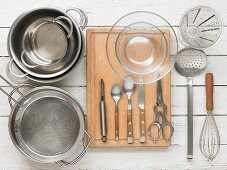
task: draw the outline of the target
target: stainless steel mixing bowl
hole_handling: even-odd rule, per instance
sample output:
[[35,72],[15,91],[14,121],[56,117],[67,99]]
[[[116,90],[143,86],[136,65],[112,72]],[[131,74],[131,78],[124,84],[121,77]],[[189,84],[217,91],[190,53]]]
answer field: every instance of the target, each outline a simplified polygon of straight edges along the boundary
[[30,75],[27,73],[26,73],[17,66],[12,57],[11,59],[7,65],[7,67],[6,72],[9,79],[16,83],[23,83],[28,81],[29,80],[36,82],[43,83],[51,83],[59,81],[67,77],[72,71],[72,70],[78,66],[83,57],[84,47],[85,49],[85,43],[84,34],[81,33],[82,47],[80,51],[79,55],[76,61],[72,67],[68,70],[62,74],[58,76],[51,78],[41,78]]
[[[77,8],[73,9],[79,13],[82,21],[78,24],[72,17],[68,12],[69,10],[65,11],[57,8],[49,7],[45,7],[43,8],[39,8],[33,9],[20,15],[13,24],[9,32],[8,39],[8,50],[10,57],[12,57],[14,61],[19,68],[30,76],[37,78],[48,79],[57,77],[63,74],[68,71],[72,67],[73,67],[75,63],[80,55],[80,53],[82,46],[82,42],[81,38],[82,30],[86,26],[87,22],[87,17],[83,10]],[[24,45],[24,37],[29,26],[38,20],[43,19],[53,19],[60,16],[64,16],[71,20],[73,25],[73,29],[72,36],[68,40],[68,45],[67,50],[65,55],[61,61],[49,66],[41,66],[33,68],[29,68],[24,65],[21,60],[21,54],[24,49],[23,43]],[[61,25],[65,25],[67,28],[69,25],[65,20],[60,20],[57,22],[61,22]]]

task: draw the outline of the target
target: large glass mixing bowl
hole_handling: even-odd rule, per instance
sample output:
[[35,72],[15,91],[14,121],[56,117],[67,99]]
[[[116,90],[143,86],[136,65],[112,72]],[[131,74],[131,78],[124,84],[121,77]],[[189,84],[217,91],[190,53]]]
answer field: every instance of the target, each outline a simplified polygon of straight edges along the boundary
[[123,79],[129,75],[133,77],[136,83],[141,83],[145,84],[154,82],[160,79],[166,75],[172,68],[175,62],[175,58],[177,54],[178,50],[178,41],[175,33],[173,29],[169,23],[162,17],[154,13],[143,11],[138,11],[126,15],[119,19],[113,26],[108,34],[106,47],[107,57],[110,64],[115,73]]

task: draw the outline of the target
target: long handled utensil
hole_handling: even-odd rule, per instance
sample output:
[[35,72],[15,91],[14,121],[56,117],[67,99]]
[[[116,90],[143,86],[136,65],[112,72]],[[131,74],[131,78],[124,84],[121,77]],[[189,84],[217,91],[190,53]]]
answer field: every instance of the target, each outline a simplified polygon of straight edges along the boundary
[[213,106],[214,108],[213,101],[213,74],[211,73],[207,73],[206,76],[205,80],[206,86],[206,104],[207,114],[201,133],[199,143],[200,148],[201,152],[207,159],[212,160],[216,157],[220,149],[220,137],[219,133],[213,114]]

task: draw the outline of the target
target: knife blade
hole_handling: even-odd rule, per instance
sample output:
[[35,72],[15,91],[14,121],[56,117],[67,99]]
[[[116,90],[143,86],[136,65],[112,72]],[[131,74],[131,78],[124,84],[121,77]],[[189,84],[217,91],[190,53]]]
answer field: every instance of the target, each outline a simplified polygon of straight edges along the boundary
[[140,83],[139,85],[138,100],[140,112],[140,136],[139,140],[142,144],[143,143],[146,141],[145,132],[145,119],[144,104],[144,91],[143,84]]

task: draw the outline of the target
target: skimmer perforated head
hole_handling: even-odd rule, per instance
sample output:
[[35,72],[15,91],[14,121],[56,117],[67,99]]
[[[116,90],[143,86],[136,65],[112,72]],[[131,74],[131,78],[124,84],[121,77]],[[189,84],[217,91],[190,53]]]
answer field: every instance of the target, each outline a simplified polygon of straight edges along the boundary
[[197,76],[202,73],[202,72],[205,68],[207,64],[207,57],[205,53],[201,50],[190,48],[187,48],[180,50],[176,58],[175,68],[180,74],[186,77],[193,77]]

